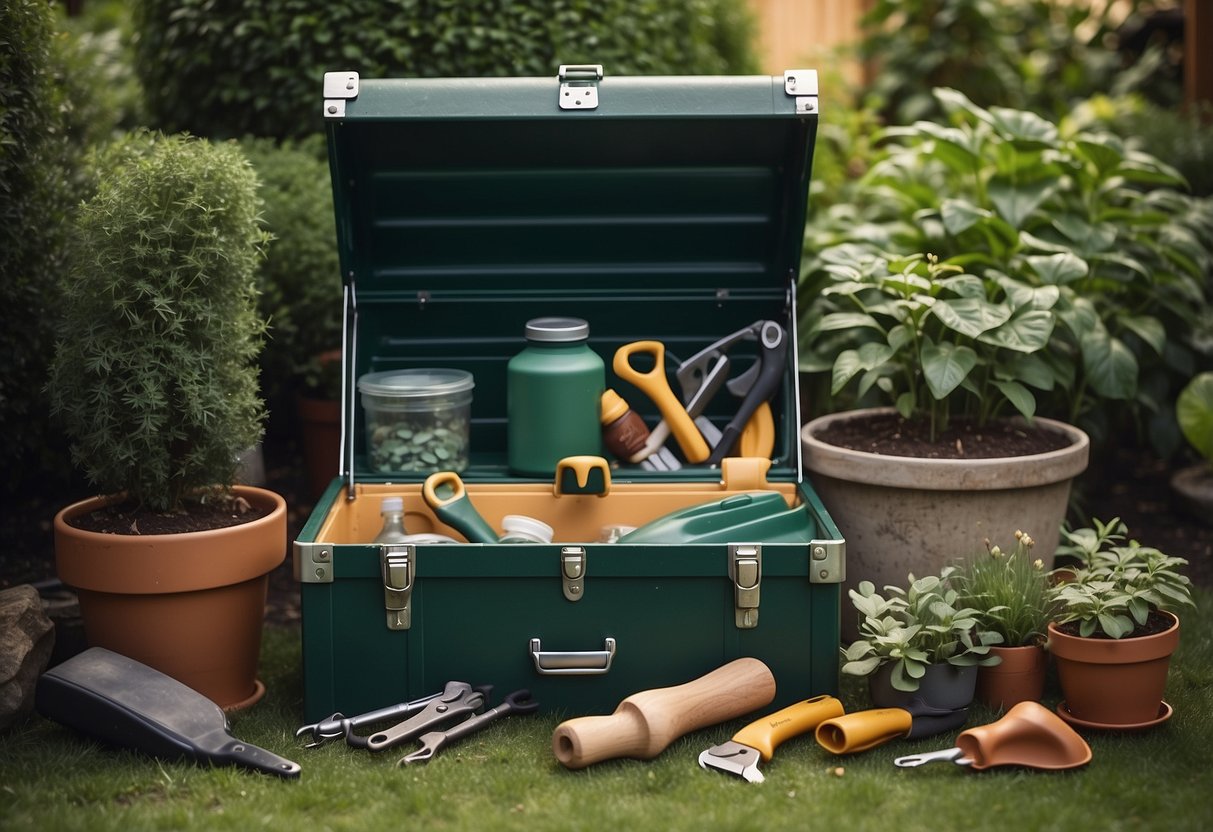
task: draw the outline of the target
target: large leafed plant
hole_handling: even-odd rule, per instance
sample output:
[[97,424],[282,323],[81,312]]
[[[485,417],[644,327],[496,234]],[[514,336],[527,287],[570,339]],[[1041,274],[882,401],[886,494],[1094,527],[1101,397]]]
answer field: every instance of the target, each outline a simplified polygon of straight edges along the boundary
[[266,236],[259,226],[256,177],[237,146],[185,137],[138,134],[117,144],[100,160],[97,192],[81,207],[58,342],[49,384],[53,407],[71,436],[73,458],[104,493],[121,493],[148,510],[171,510],[199,489],[232,484],[239,453],[260,439],[264,414],[254,363],[265,327],[256,310],[255,268]]
[[[1201,331],[1201,310],[1210,307],[1205,275],[1213,264],[1213,203],[1186,195],[1180,175],[1154,157],[1131,149],[1115,135],[1052,122],[1026,111],[978,107],[954,89],[935,90],[952,123],[921,122],[884,131],[880,154],[847,201],[836,203],[809,224],[806,250],[811,253],[802,282],[802,370],[837,373],[838,356],[876,342],[900,349],[901,329],[875,335],[871,326],[838,327],[837,313],[854,313],[865,281],[838,280],[840,265],[866,273],[910,255],[927,253],[939,259],[935,279],[949,280],[942,267],[958,267],[965,275],[965,296],[1021,312],[1024,303],[1054,319],[1046,343],[1030,351],[1030,370],[1018,360],[1019,376],[1008,379],[1035,388],[1040,411],[1103,433],[1111,410],[1129,411],[1143,425],[1153,416],[1152,435],[1172,447],[1179,441],[1171,407],[1177,392],[1208,348]],[[949,409],[990,413],[1000,408],[981,399],[992,389],[970,375],[990,369],[979,354],[948,393],[950,403],[975,397]],[[966,332],[935,312],[919,318],[963,336]],[[1027,397],[1007,394],[1006,384],[994,389],[1021,412],[1028,413]],[[987,318],[972,340],[988,345],[996,326]],[[896,303],[931,303],[940,296],[920,292]],[[889,390],[896,401],[908,388]],[[895,305],[876,310],[902,314]]]

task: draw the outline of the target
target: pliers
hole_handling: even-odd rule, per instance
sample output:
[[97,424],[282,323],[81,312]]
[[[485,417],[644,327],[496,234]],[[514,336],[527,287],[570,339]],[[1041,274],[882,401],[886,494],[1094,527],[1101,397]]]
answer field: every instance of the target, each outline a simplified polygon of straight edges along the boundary
[[530,690],[522,689],[507,695],[501,704],[494,708],[472,717],[445,731],[433,731],[420,736],[421,747],[398,761],[397,766],[429,761],[444,746],[479,730],[498,718],[511,713],[531,713],[538,709],[539,703],[531,699]]

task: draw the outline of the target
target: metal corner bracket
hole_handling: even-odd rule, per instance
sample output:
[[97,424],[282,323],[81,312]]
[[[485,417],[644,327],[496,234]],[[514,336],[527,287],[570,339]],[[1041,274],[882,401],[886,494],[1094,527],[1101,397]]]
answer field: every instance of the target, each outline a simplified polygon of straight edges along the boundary
[[333,582],[333,545],[328,543],[294,541],[292,549],[292,568],[294,579],[300,583],[326,584]]
[[785,70],[784,75],[784,92],[795,99],[796,114],[806,115],[819,113],[818,74],[816,70],[807,69]]
[[359,91],[359,73],[351,71],[325,72],[323,82],[323,92],[324,102],[323,113],[325,118],[341,118],[345,116],[346,101],[357,98]]
[[560,82],[558,102],[560,109],[571,110],[591,110],[597,108],[599,101],[598,83],[604,76],[602,65],[560,65],[557,78]]
[[809,545],[809,577],[810,583],[823,584],[842,583],[845,579],[846,544],[844,540],[812,540]]

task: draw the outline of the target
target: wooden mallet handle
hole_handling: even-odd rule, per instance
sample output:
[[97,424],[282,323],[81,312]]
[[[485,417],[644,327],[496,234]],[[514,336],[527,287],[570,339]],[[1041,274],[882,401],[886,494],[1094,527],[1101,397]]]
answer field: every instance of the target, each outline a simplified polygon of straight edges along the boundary
[[559,762],[569,769],[578,769],[604,760],[622,757],[652,759],[676,739],[692,731],[742,716],[767,705],[774,699],[776,687],[773,675],[764,663],[754,658],[742,658],[729,663],[697,679],[682,685],[639,692],[624,699],[612,715],[583,717],[565,721],[556,727],[552,740],[553,752]]

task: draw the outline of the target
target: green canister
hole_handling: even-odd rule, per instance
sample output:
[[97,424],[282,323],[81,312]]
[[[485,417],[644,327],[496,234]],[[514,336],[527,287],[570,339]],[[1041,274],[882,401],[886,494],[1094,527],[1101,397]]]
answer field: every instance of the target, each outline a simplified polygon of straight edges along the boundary
[[588,346],[589,324],[580,318],[544,317],[530,320],[525,327],[526,347],[509,361],[507,371],[508,461],[510,469],[519,474],[549,476],[554,474],[557,462],[564,457],[579,455],[602,455],[600,400],[605,388],[605,362]]

